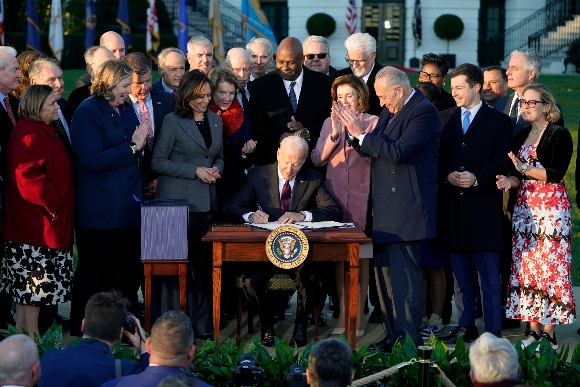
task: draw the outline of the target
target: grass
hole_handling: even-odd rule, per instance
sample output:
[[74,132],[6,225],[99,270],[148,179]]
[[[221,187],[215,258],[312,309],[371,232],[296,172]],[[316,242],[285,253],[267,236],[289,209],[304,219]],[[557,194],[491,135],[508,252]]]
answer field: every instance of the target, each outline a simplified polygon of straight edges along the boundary
[[[574,142],[574,150],[577,150],[578,144],[578,124],[580,120],[580,97],[576,94],[580,88],[580,76],[576,75],[542,75],[539,79],[540,83],[544,84],[551,90],[555,97],[557,102],[561,105],[564,113],[565,124],[572,134]],[[572,201],[573,207],[573,238],[572,248],[573,252],[572,273],[572,278],[574,286],[580,286],[580,212],[575,202],[576,190],[574,177],[576,161],[576,153],[575,151],[565,178],[565,183]],[[85,70],[65,70],[63,75],[66,87],[65,90],[65,99],[74,88],[74,84],[77,79],[85,73]],[[417,74],[408,74],[412,85],[418,83],[418,78]],[[159,79],[159,75],[157,71],[152,71],[153,83]],[[444,88],[449,91],[449,81]]]

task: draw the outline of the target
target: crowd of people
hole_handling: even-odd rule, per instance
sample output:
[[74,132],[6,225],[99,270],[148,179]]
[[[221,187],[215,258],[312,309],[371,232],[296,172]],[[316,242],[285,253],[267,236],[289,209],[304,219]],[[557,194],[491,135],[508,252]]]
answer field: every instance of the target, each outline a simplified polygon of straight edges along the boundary
[[[474,321],[482,312],[486,331],[500,338],[502,329],[523,321],[530,325],[524,346],[544,337],[557,349],[555,325],[574,322],[575,302],[571,286],[571,205],[563,179],[573,154],[572,137],[563,125],[563,114],[548,87],[537,83],[542,63],[534,50],[517,50],[511,53],[507,70],[495,65],[484,70],[465,62],[451,71],[445,59],[432,53],[423,55],[418,85],[413,88],[405,71],[378,63],[375,38],[365,33],[352,34],[345,42],[347,69],[332,69],[327,40],[313,35],[301,42],[292,36],[281,41],[275,54],[269,41],[256,37],[244,48],[231,48],[222,67],[214,67],[213,44],[203,36],[191,37],[186,52],[166,47],[158,56],[160,80],[153,84],[151,61],[141,52],[126,53],[121,36],[111,31],[102,35],[100,45],[86,50],[87,74],[80,78],[68,101],[63,98],[64,84],[59,63],[36,52],[17,53],[11,46],[0,47],[0,122],[0,171],[3,214],[0,323],[11,323],[10,304],[16,302],[16,327],[37,335],[42,329],[43,314],[54,319],[56,305],[71,300],[70,334],[92,339],[87,318],[94,295],[113,290],[128,300],[128,311],[138,312],[137,292],[144,278],[140,257],[140,201],[150,199],[186,199],[189,207],[188,243],[190,267],[187,284],[187,315],[196,338],[211,338],[211,246],[201,240],[213,221],[225,219],[255,223],[335,220],[354,223],[373,239],[360,247],[359,302],[356,336],[364,336],[367,291],[375,318],[385,326],[386,337],[372,347],[387,352],[408,333],[415,344],[422,345],[424,336],[441,334],[451,315],[451,298],[455,299],[460,324],[442,339],[453,342],[461,335],[468,343],[480,336]],[[291,344],[306,346],[308,317],[325,292],[335,295],[336,308],[345,311],[343,265],[328,269],[309,261],[293,273],[298,291],[297,313]],[[248,299],[259,311],[262,345],[274,346],[277,296],[267,291],[267,281],[279,271],[268,262],[239,266]],[[154,283],[158,316],[175,307],[177,283],[169,279]],[[119,338],[118,328],[111,328],[111,335],[98,339],[110,345]],[[73,276],[72,261],[73,240],[78,248],[78,265]],[[331,334],[345,333],[344,312]],[[192,356],[192,347],[179,347],[179,356]],[[161,316],[153,329],[163,330],[168,322]],[[160,360],[171,349],[159,346]],[[449,80],[451,94],[441,87]],[[99,303],[115,305],[114,299]]]

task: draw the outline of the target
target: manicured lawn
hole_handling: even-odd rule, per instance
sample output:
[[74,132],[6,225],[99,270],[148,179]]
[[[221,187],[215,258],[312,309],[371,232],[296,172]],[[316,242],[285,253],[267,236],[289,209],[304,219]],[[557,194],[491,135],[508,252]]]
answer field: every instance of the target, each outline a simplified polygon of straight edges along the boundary
[[[556,99],[563,108],[566,127],[571,131],[575,145],[574,147],[575,151],[567,173],[565,179],[565,183],[567,187],[573,203],[573,284],[580,287],[580,211],[575,204],[575,200],[576,190],[574,178],[576,155],[576,151],[578,143],[578,124],[580,120],[580,96],[574,95],[580,91],[580,76],[576,75],[544,75],[539,78],[539,81],[549,87]],[[86,70],[64,70],[65,90],[65,96],[68,96],[74,88],[74,84],[76,79],[84,74]],[[412,86],[418,82],[418,76],[415,74],[410,74],[410,79]],[[155,69],[152,73],[154,82],[158,80],[160,76]],[[449,82],[443,87],[449,91]]]

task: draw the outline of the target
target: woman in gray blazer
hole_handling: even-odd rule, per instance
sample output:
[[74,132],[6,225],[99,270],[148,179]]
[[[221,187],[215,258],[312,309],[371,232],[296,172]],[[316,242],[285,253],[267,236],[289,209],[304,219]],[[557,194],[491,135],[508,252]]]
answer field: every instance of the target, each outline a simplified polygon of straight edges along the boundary
[[157,186],[156,198],[169,199],[187,199],[189,208],[188,248],[192,277],[188,278],[188,290],[187,305],[188,313],[192,320],[196,337],[201,339],[210,337],[212,332],[211,305],[212,286],[211,281],[211,249],[209,243],[202,243],[201,238],[208,229],[218,205],[215,182],[221,177],[224,164],[223,160],[222,119],[207,109],[211,96],[210,82],[206,75],[198,71],[190,71],[182,80],[177,93],[175,111],[165,117],[160,135],[152,154],[152,171],[160,174]]

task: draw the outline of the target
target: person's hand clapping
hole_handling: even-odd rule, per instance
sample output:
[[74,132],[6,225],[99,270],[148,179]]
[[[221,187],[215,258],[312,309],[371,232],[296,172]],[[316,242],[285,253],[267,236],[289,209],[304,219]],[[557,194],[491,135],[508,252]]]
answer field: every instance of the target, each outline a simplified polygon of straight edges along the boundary
[[290,131],[294,132],[299,130],[304,129],[304,127],[301,123],[296,121],[293,115],[291,118],[291,122],[288,123],[287,126]]
[[241,150],[243,154],[249,154],[254,152],[257,146],[257,141],[250,139],[243,145],[242,150]]
[[132,142],[134,142],[139,150],[141,150],[144,148],[146,140],[148,134],[151,129],[152,124],[150,118],[144,118],[133,134],[132,138]]

